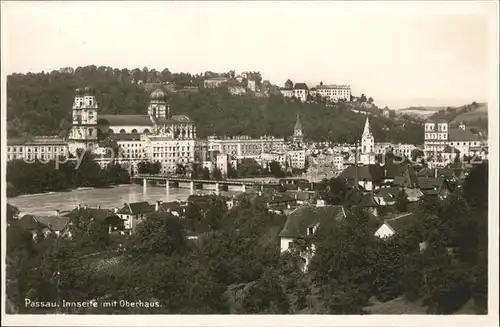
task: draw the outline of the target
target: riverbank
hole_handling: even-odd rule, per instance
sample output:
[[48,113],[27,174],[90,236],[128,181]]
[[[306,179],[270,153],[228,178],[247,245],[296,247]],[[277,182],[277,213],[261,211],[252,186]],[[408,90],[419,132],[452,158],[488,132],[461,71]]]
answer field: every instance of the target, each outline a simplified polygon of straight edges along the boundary
[[119,184],[117,185],[110,185],[95,187],[78,187],[74,189],[69,189],[57,191],[51,191],[39,193],[22,194],[14,195],[16,196],[11,196],[7,195],[7,200],[22,197],[31,197],[47,195],[55,194],[60,193],[65,193],[82,191],[98,189],[111,189],[117,187],[132,185],[133,184]]
[[[183,188],[170,188],[167,192],[164,186],[155,187],[149,184],[145,191],[142,185],[127,184],[114,186],[110,188],[99,188],[80,190],[75,190],[67,192],[56,192],[26,195],[7,199],[7,202],[15,206],[24,214],[45,215],[49,215],[53,214],[55,210],[68,211],[75,209],[78,205],[86,205],[90,207],[99,207],[109,209],[117,207],[120,208],[126,203],[140,202],[145,201],[151,203],[158,201],[168,202],[177,201],[186,201],[191,194],[189,187]],[[222,191],[220,195],[231,196],[239,194],[242,191],[235,188],[228,191]],[[202,190],[195,190],[195,194],[201,195],[214,193],[208,187]]]

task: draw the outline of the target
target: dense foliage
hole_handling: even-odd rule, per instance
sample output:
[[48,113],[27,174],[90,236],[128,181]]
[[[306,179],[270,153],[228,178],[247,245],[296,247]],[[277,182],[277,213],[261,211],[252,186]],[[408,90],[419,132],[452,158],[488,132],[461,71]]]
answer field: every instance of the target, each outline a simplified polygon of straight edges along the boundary
[[103,187],[111,185],[124,184],[130,183],[130,177],[129,172],[118,163],[111,162],[103,170],[90,154],[86,153],[81,157],[80,163],[77,161],[68,161],[64,163],[53,161],[45,163],[37,161],[30,163],[23,160],[15,160],[7,162],[7,176],[6,180],[8,184],[7,191],[7,196],[15,196],[21,194],[27,194],[40,193],[52,191],[63,191],[73,189],[79,187]]
[[[197,124],[198,137],[204,137],[215,134],[233,136],[242,134],[257,137],[267,134],[277,137],[287,137],[292,135],[296,114],[300,113],[304,133],[308,139],[354,142],[360,138],[366,116],[350,111],[356,106],[349,103],[341,103],[329,106],[323,103],[316,104],[284,99],[281,95],[272,94],[268,97],[259,97],[251,93],[241,96],[231,96],[227,88],[203,89],[204,76],[210,77],[215,74],[209,72],[197,75],[183,74],[173,74],[167,69],[161,72],[143,70],[113,69],[109,67],[86,66],[77,68],[72,74],[62,72],[17,74],[9,75],[7,79],[7,107],[8,135],[12,137],[25,134],[40,135],[51,135],[55,132],[65,134],[71,126],[71,109],[75,88],[90,85],[96,88],[100,114],[146,114],[149,98],[144,86],[131,82],[141,80],[145,82],[174,82],[177,89],[187,86],[199,86],[199,92],[171,92],[169,96],[173,114],[188,114]],[[416,121],[391,119],[382,117],[379,110],[371,117],[372,128],[378,141],[394,141],[406,143],[423,143],[423,129],[421,123]],[[260,75],[254,71],[255,77]]]
[[[334,179],[323,181],[326,191],[320,195],[329,202],[351,201],[348,215],[344,220],[322,223],[316,233],[296,242],[291,251],[281,255],[278,235],[287,217],[269,212],[264,204],[250,193],[238,197],[239,204],[228,211],[225,198],[214,196],[190,202],[182,219],[171,213],[154,213],[138,226],[124,251],[116,252],[118,242],[104,225],[90,218],[86,208],[73,211],[70,219],[73,238],[41,237],[34,241],[28,233],[15,224],[16,207],[8,206],[7,251],[7,293],[10,312],[39,313],[51,310],[25,307],[23,302],[26,297],[43,301],[70,300],[121,300],[157,303],[159,307],[151,308],[116,307],[91,309],[59,308],[59,312],[78,313],[276,313],[314,313],[357,314],[364,313],[371,297],[386,301],[402,296],[409,301],[421,299],[430,313],[443,314],[455,312],[471,297],[485,312],[487,307],[487,214],[488,208],[487,163],[473,169],[462,187],[457,189],[445,200],[425,198],[415,213],[419,218],[417,222],[388,239],[381,240],[374,236],[374,231],[381,224],[373,225],[372,218],[354,200],[357,196],[345,191],[345,185]],[[301,255],[313,243],[316,249],[306,272]],[[186,237],[193,232],[199,236],[195,241]],[[334,190],[341,192],[343,198],[338,200]]]

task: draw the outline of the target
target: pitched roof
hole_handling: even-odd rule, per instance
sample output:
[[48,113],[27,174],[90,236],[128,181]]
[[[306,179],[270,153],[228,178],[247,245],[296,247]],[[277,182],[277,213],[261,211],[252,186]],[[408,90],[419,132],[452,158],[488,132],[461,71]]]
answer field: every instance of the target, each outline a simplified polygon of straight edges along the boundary
[[340,178],[349,179],[354,179],[356,176],[356,167],[358,171],[358,177],[359,181],[367,180],[368,181],[374,181],[376,182],[381,180],[384,172],[382,167],[375,165],[365,165],[363,166],[352,166],[348,167],[344,170],[342,172],[339,176]]
[[173,201],[175,202],[164,202],[159,204],[159,210],[162,211],[176,210],[180,210],[181,209],[181,205],[179,202]]
[[297,115],[296,122],[294,127],[294,131],[301,130],[302,128],[299,118],[299,113],[297,113]]
[[44,226],[47,226],[50,230],[55,231],[62,231],[68,225],[70,217],[66,216],[37,216],[34,218]]
[[418,180],[420,189],[424,190],[429,189],[433,189],[441,187],[441,186],[445,181],[445,179],[443,178],[423,177],[419,177]]
[[294,89],[304,89],[308,90],[308,88],[306,84],[307,83],[297,83],[294,85]]
[[451,141],[478,141],[481,139],[478,135],[474,134],[469,130],[463,130],[459,128],[457,129],[450,129],[448,132],[448,140]]
[[122,126],[126,125],[131,126],[153,126],[153,123],[148,115],[123,115],[99,115],[99,124],[107,124],[111,126]]
[[292,212],[287,218],[287,220],[282,230],[279,234],[279,237],[301,238],[307,235],[307,228],[328,221],[338,221],[346,218],[348,213],[343,206],[337,205],[318,207],[305,203]]
[[116,217],[116,215],[113,211],[108,209],[93,208],[89,208],[87,209],[90,216],[95,219],[101,221],[103,221],[110,217]]
[[137,214],[153,212],[155,210],[154,206],[150,204],[147,202],[137,202],[135,203],[126,203],[123,208],[118,211],[119,214]]
[[384,187],[378,189],[373,192],[375,196],[382,197],[385,199],[390,200],[395,200],[397,196],[401,190],[399,187]]
[[384,173],[384,177],[388,179],[394,179],[399,176],[403,176],[408,167],[408,164],[402,163],[395,163],[391,161],[388,161],[383,167]]
[[410,166],[406,166],[404,172],[402,176],[397,176],[395,177],[393,182],[395,185],[402,186],[410,188],[414,188],[418,187],[418,180],[415,171]]
[[391,228],[395,233],[399,233],[407,228],[412,226],[416,223],[418,222],[418,218],[417,214],[413,213],[405,213],[401,214],[397,214],[397,215],[385,220],[384,223],[385,224]]
[[374,194],[372,193],[367,193],[363,194],[362,200],[360,204],[360,206],[365,207],[377,207],[380,205],[375,201],[374,196]]
[[20,228],[27,231],[32,230],[38,230],[42,228],[44,226],[38,221],[37,221],[33,215],[25,215],[19,219],[15,222],[15,225]]

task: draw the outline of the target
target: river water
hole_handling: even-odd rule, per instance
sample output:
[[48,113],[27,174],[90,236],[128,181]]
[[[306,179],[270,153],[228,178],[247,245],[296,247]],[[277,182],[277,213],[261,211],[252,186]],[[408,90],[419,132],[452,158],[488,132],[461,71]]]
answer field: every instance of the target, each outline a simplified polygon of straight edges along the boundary
[[[75,190],[68,192],[58,192],[41,194],[25,195],[13,198],[8,198],[7,202],[19,208],[21,214],[50,215],[54,214],[56,210],[64,211],[71,210],[78,206],[79,204],[91,207],[98,207],[110,209],[116,207],[120,208],[126,203],[145,201],[152,203],[159,201],[167,202],[179,200],[183,201],[189,197],[190,193],[189,185],[182,185],[178,188],[169,188],[168,195],[165,186],[154,186],[148,185],[145,191],[142,185],[133,185],[122,185],[111,188],[99,189],[85,189]],[[231,196],[241,193],[241,187],[233,186],[229,186],[228,191],[220,191],[221,195]],[[215,185],[204,185],[204,190],[194,190],[195,194],[210,194],[215,192]]]

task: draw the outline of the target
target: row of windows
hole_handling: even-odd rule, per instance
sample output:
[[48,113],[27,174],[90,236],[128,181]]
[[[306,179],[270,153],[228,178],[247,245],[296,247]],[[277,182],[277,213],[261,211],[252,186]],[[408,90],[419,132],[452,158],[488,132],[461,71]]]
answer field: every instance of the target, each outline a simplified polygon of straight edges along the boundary
[[21,154],[8,154],[7,156],[8,160],[24,159],[24,158],[31,161],[32,160],[38,159],[43,160],[53,160],[58,156],[54,154],[48,155],[50,154],[45,155],[45,154],[38,155],[36,154],[32,155],[28,155],[25,157]]
[[162,155],[157,153],[153,153],[153,157],[182,157],[189,156],[189,153],[182,152],[180,153],[170,153],[167,155]]
[[22,153],[24,149],[25,148],[27,149],[27,152],[31,152],[32,148],[34,153],[39,151],[36,149],[40,149],[40,152],[55,152],[59,151],[60,152],[64,152],[65,148],[63,145],[63,147],[59,147],[53,146],[55,147],[50,146],[46,147],[34,147],[26,146],[28,147],[8,147],[7,150],[9,152],[17,152]]
[[[125,131],[125,129],[121,129],[119,132],[120,134],[124,134],[128,132]],[[138,130],[136,129],[132,129],[131,133],[134,134],[138,133]],[[110,134],[114,134],[114,130],[113,129],[109,129],[108,132]],[[144,128],[143,133],[150,133],[149,129],[145,129]]]

